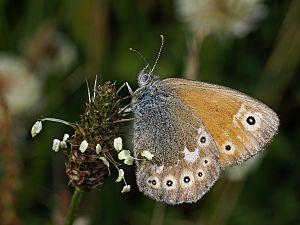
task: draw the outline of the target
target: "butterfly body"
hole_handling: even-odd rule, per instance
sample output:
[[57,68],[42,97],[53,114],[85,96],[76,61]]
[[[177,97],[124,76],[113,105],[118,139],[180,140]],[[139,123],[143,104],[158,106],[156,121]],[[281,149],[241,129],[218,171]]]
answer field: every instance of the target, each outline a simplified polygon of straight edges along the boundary
[[261,151],[266,144],[272,139],[278,128],[279,120],[276,114],[264,104],[242,93],[225,87],[194,81],[173,78],[162,80],[157,79],[152,73],[142,69],[139,75],[140,88],[134,92],[132,101],[134,116],[134,129],[133,140],[135,157],[140,159],[140,153],[144,150],[151,152],[155,157],[151,160],[136,160],[136,167],[137,185],[142,192],[156,200],[170,204],[178,204],[186,202],[196,202],[206,193],[219,177],[221,169],[230,166],[239,164]]

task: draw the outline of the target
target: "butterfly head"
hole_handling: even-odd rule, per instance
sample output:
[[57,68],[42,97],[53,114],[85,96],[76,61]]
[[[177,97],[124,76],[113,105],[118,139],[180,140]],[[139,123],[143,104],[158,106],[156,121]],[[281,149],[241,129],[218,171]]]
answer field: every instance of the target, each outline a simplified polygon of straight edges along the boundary
[[145,67],[139,72],[138,77],[138,81],[139,87],[143,87],[147,86],[152,83],[155,79],[155,76],[154,76],[152,71],[149,65],[148,65]]

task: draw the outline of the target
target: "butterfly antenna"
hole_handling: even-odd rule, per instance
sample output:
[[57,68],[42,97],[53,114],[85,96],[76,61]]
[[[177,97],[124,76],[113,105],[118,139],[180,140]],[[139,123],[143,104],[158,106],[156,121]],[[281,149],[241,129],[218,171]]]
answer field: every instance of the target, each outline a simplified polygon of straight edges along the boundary
[[138,50],[133,48],[129,48],[129,50],[135,52],[142,58],[146,65],[147,68],[149,65],[148,61],[146,59]]
[[157,57],[155,62],[151,70],[151,72],[152,74],[154,70],[160,57],[164,43],[164,36],[162,35],[160,35],[161,40],[161,44]]

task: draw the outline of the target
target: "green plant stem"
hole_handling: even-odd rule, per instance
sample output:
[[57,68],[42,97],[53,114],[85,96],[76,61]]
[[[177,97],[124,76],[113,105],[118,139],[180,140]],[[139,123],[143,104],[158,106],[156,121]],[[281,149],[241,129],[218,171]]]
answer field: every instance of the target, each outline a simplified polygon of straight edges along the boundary
[[75,217],[75,215],[77,211],[83,194],[83,190],[79,189],[81,188],[76,187],[73,194],[70,206],[68,212],[65,222],[65,225],[72,225]]

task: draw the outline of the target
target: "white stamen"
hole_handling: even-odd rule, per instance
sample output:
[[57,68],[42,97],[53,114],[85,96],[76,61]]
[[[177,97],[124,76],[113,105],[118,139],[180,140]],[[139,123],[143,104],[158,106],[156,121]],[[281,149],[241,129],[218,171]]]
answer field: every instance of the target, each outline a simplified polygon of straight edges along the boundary
[[99,154],[101,152],[102,148],[100,144],[97,144],[96,147],[96,154]]
[[121,193],[125,193],[130,191],[131,187],[130,185],[125,185],[122,190]]
[[69,137],[69,134],[64,134],[63,139],[60,143],[60,148],[67,148],[67,146],[66,142]]
[[122,142],[122,138],[120,137],[116,138],[114,140],[114,147],[117,152],[120,152],[121,151],[123,146]]
[[119,173],[118,178],[114,181],[116,182],[120,182],[124,177],[124,173],[123,169],[119,169]]
[[60,147],[60,140],[56,139],[53,140],[52,149],[53,151],[58,152]]
[[109,169],[109,164],[108,160],[104,157],[99,157],[100,161],[101,159],[105,166],[107,166]]
[[81,142],[79,149],[82,153],[84,153],[88,147],[88,142],[85,140]]
[[152,160],[152,159],[154,156],[151,152],[147,150],[143,150],[141,153],[141,156],[146,158],[148,160]]
[[69,134],[64,134],[63,139],[64,143],[68,138],[69,140]]
[[31,132],[32,137],[35,137],[42,129],[42,122],[41,121],[37,121],[32,127]]

